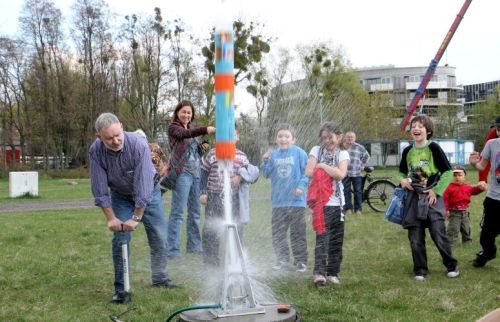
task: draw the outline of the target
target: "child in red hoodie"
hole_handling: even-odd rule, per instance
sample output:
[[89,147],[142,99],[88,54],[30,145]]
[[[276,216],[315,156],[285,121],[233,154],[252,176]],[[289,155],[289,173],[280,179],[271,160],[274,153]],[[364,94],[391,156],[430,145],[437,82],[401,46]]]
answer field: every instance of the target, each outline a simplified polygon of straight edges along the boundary
[[476,195],[487,189],[486,183],[481,182],[476,185],[472,186],[465,183],[466,175],[466,169],[458,164],[453,167],[453,181],[448,186],[443,195],[448,219],[447,233],[450,244],[453,247],[460,231],[462,235],[462,243],[465,245],[471,245],[472,242],[469,213],[469,206],[472,195]]

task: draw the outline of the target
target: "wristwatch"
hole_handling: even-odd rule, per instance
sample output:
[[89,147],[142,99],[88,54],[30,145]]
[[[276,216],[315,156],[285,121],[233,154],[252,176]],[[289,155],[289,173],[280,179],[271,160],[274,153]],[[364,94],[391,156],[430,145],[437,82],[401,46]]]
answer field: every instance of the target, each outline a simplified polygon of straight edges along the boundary
[[138,216],[134,214],[132,216],[132,220],[139,223],[142,221],[142,216]]

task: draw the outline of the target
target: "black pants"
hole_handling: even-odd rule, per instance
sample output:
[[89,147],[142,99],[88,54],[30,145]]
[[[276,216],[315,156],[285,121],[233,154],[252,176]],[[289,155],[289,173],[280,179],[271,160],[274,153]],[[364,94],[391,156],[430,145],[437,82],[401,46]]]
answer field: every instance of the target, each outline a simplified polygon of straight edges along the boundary
[[324,209],[325,225],[326,231],[320,235],[316,235],[315,257],[314,274],[319,274],[327,276],[337,276],[340,271],[340,267],[343,256],[342,251],[344,236],[344,216],[340,207],[338,206],[325,206]]
[[457,264],[457,260],[452,255],[451,247],[447,237],[444,220],[436,220],[432,221],[428,219],[420,221],[420,226],[408,228],[408,236],[411,248],[414,267],[413,271],[415,275],[420,275],[427,276],[428,271],[425,236],[425,229],[428,227],[430,235],[442,258],[444,266],[447,268],[447,271],[455,271]]
[[305,217],[304,213],[305,209],[304,207],[281,207],[281,208],[272,208],[272,241],[274,250],[277,257],[277,261],[285,263],[289,262],[290,258],[290,253],[287,238],[288,229],[290,228],[290,235],[291,247],[294,258],[294,264],[297,265],[299,263],[307,264],[307,259],[308,255],[307,251],[306,228]]
[[483,218],[481,224],[480,243],[483,249],[484,254],[488,259],[492,259],[496,257],[497,249],[495,242],[496,237],[500,234],[500,217],[498,214],[500,207],[500,200],[496,200],[488,197],[486,197],[483,204],[484,206],[484,211]]
[[[219,250],[220,246],[220,237],[225,228],[224,224],[225,218],[222,193],[208,193],[208,197],[207,204],[205,208],[205,221],[202,234],[203,258],[204,265],[215,266],[219,266],[220,264]],[[240,222],[239,211],[239,202],[238,193],[232,195],[232,215],[233,223],[237,223],[240,240],[243,235],[243,226]]]

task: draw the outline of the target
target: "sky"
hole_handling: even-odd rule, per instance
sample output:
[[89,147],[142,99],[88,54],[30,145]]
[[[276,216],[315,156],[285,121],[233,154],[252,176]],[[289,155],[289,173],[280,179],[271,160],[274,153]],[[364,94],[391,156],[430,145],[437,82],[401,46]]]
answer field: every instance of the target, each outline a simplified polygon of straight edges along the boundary
[[[341,0],[308,0],[304,1],[292,0],[224,0],[232,9],[232,15],[247,21],[257,21],[263,24],[265,34],[275,37],[274,48],[285,47],[293,49],[299,44],[309,44],[315,42],[329,42],[342,47],[347,58],[355,68],[391,65],[398,67],[421,66],[427,67],[435,55],[465,0]],[[474,0],[471,4],[440,62],[456,68],[457,84],[470,84],[500,80],[500,24],[498,20],[500,12],[500,0]],[[107,0],[110,9],[120,16],[135,13],[152,15],[154,7],[160,7],[164,20],[182,19],[196,34],[205,36],[220,18],[220,0]],[[13,35],[17,29],[17,18],[24,2],[20,0],[1,0],[0,21],[0,35]],[[56,6],[61,9],[66,19],[70,20],[72,0],[54,0]]]

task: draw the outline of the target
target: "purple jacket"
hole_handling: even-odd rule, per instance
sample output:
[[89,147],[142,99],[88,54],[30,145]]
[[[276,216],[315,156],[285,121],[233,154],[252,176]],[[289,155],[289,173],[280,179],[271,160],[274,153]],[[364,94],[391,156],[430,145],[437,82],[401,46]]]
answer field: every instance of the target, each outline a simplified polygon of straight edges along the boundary
[[203,127],[191,128],[191,123],[188,124],[187,129],[178,121],[172,121],[168,129],[169,147],[170,145],[171,155],[169,163],[169,167],[172,167],[173,163],[177,165],[177,173],[181,173],[183,170],[183,166],[185,161],[181,159],[192,141],[188,139],[199,136],[208,134],[207,127]]

